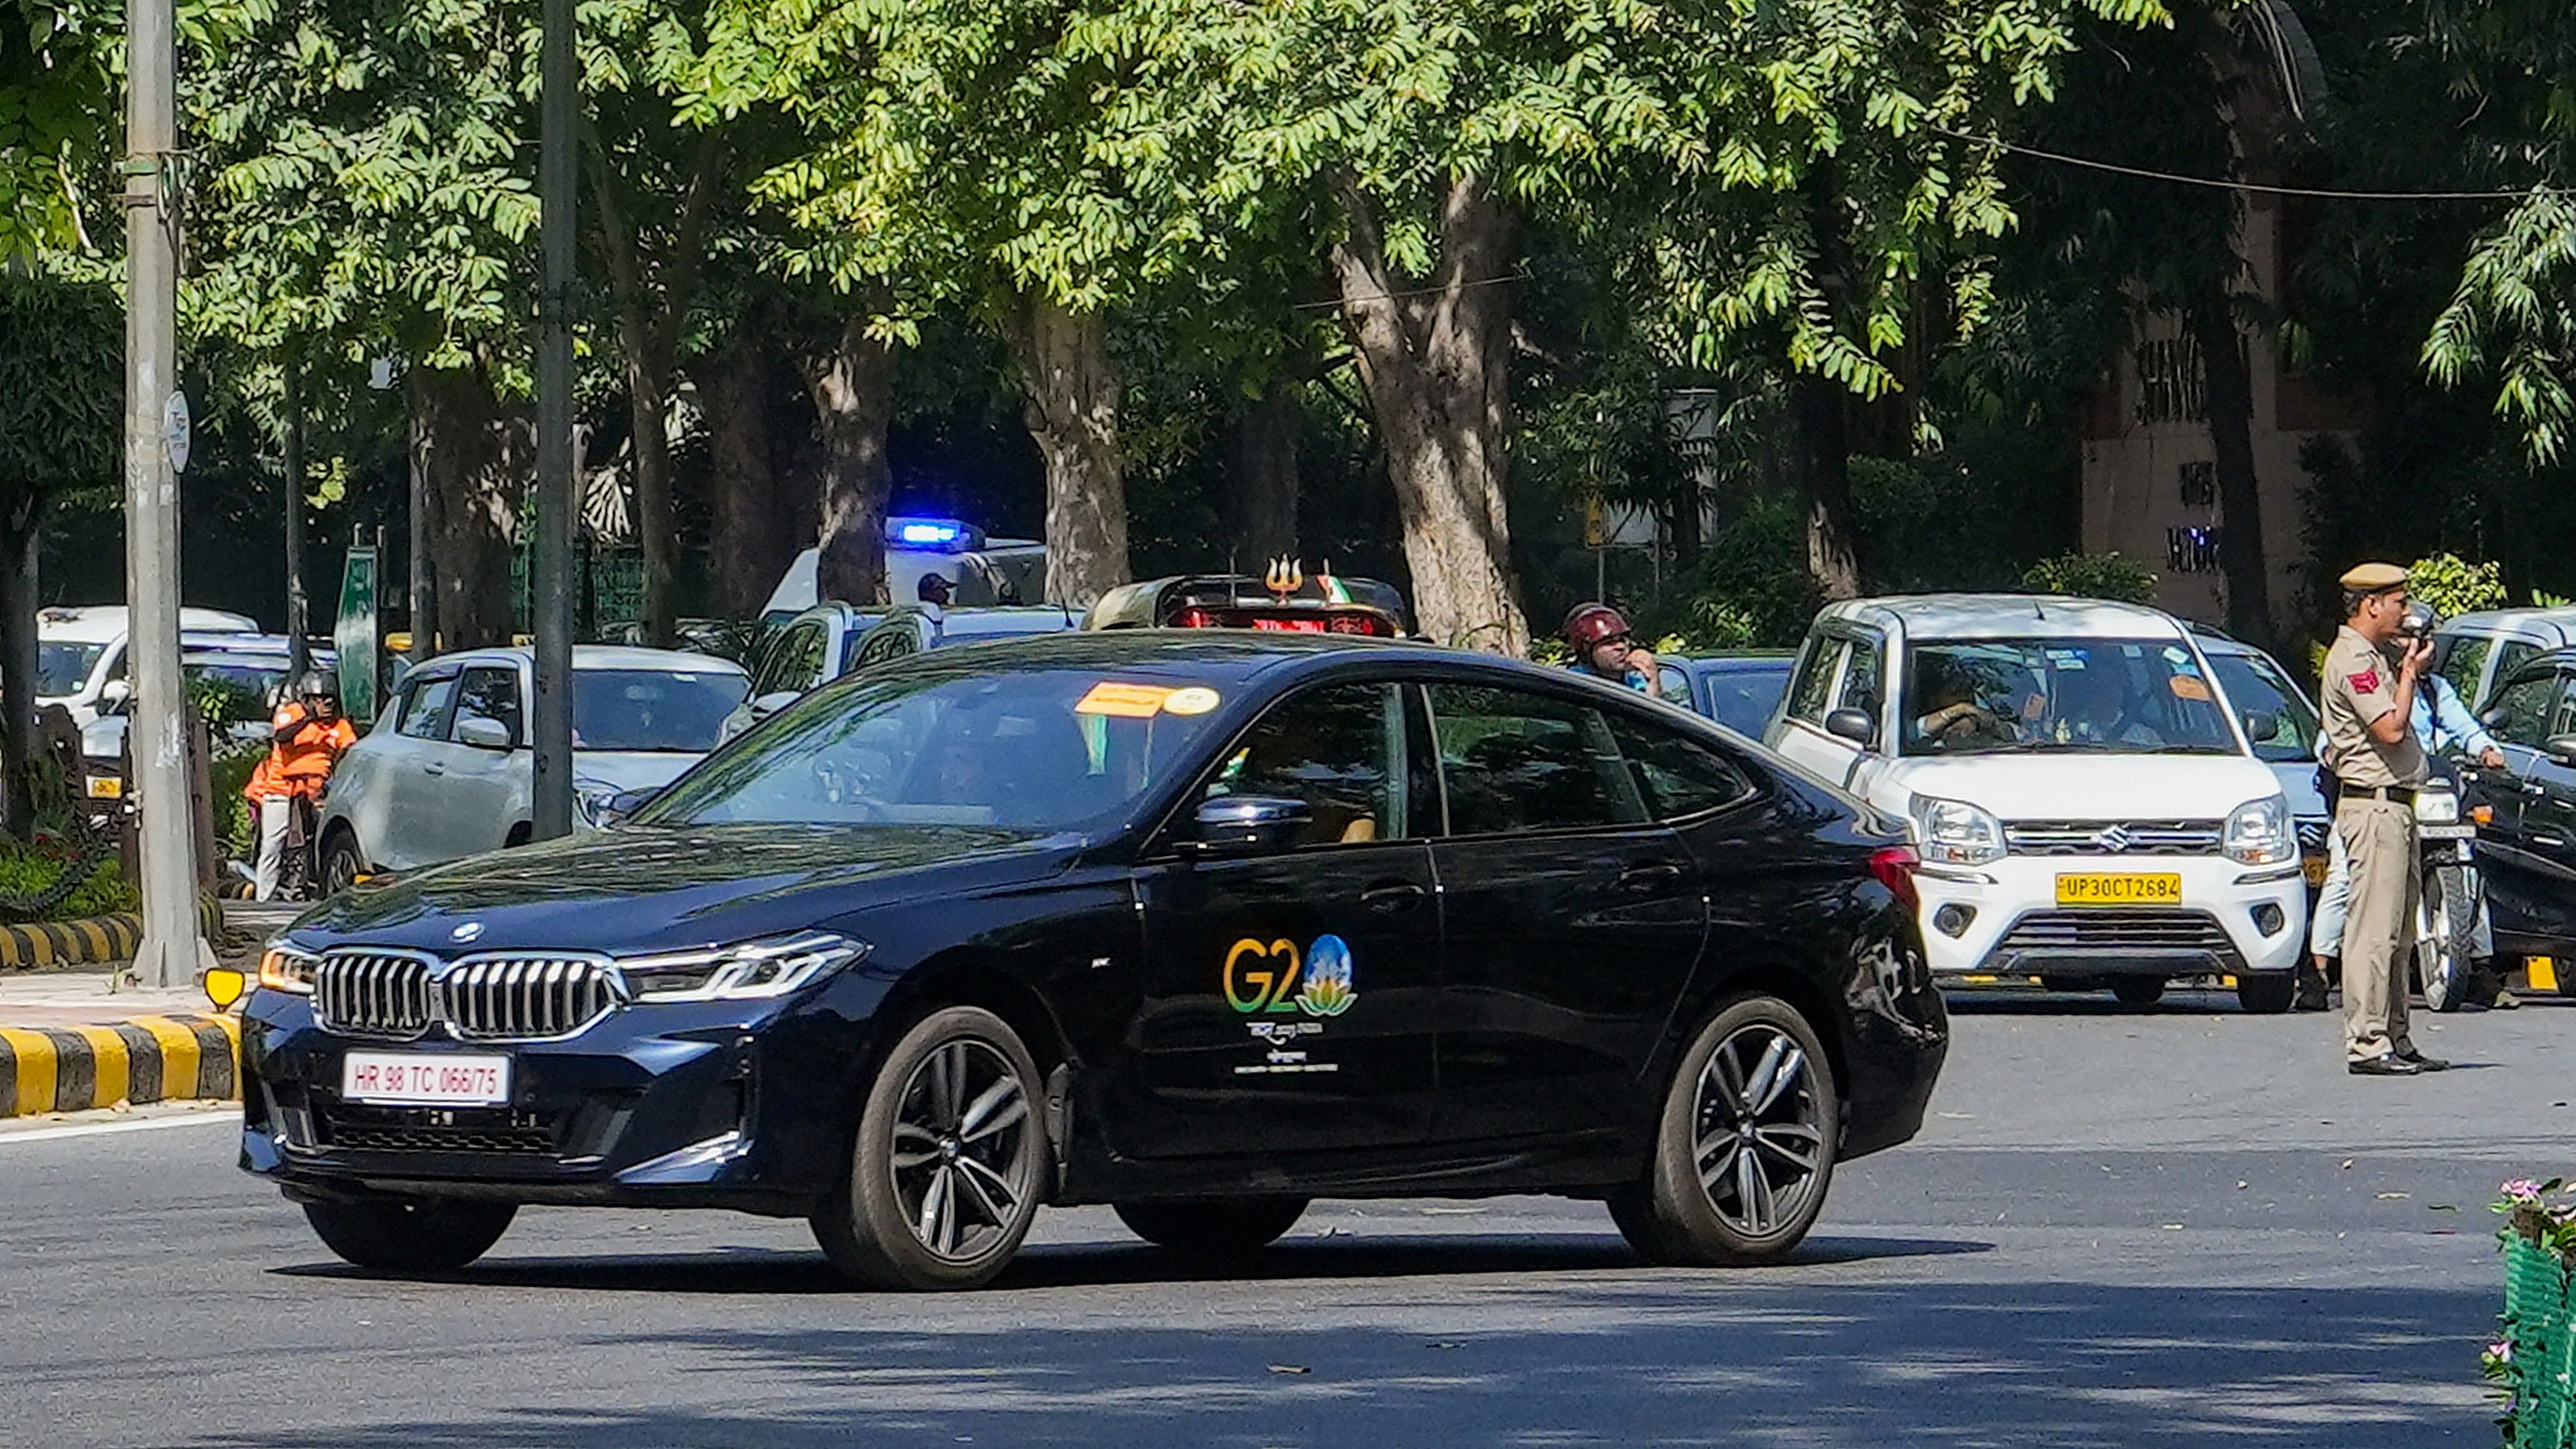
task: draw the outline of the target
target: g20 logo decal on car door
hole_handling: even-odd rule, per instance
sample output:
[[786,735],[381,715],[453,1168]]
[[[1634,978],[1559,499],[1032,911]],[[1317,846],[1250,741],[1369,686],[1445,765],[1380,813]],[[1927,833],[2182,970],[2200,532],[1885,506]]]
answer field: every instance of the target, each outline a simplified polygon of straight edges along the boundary
[[1230,1007],[1243,1014],[1301,1012],[1310,1017],[1333,1017],[1347,1011],[1357,1000],[1352,955],[1346,943],[1334,934],[1318,936],[1303,952],[1289,939],[1240,938],[1229,948],[1222,969],[1222,989]]

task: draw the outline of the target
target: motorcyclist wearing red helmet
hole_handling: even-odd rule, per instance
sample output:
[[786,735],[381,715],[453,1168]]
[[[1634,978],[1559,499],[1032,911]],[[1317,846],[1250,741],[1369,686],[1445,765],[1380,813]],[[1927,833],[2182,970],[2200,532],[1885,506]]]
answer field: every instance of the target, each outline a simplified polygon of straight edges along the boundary
[[1651,651],[1635,644],[1629,623],[1618,610],[1600,602],[1578,604],[1566,618],[1561,631],[1575,658],[1576,670],[1645,693],[1653,693],[1657,662]]

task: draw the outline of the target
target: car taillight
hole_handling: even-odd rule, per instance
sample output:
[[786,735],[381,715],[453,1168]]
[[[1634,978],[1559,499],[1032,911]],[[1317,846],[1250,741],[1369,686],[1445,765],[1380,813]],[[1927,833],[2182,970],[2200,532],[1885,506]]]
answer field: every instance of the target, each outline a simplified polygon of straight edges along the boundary
[[1171,627],[1182,628],[1202,628],[1214,626],[1217,621],[1209,611],[1196,607],[1188,607],[1175,612],[1170,622]]
[[1373,615],[1361,614],[1336,614],[1329,617],[1329,630],[1334,633],[1375,637],[1392,637],[1392,627],[1385,621]]
[[1920,899],[1914,875],[1920,863],[1915,851],[1909,846],[1895,846],[1881,849],[1873,853],[1869,862],[1871,874],[1883,885],[1911,912],[1920,909]]

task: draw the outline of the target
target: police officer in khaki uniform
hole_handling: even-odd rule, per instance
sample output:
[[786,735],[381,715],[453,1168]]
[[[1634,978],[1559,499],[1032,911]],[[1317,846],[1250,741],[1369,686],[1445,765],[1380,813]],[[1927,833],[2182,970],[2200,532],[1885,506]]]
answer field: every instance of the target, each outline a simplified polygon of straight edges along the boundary
[[2347,619],[2325,657],[2322,696],[2324,762],[2341,785],[2334,824],[2351,864],[2350,904],[2343,944],[2347,1070],[2357,1075],[2407,1076],[2448,1066],[2415,1050],[2408,1033],[2408,978],[2417,902],[2417,842],[2413,807],[2415,791],[2429,779],[2428,764],[2411,725],[2415,692],[2429,662],[2430,644],[2421,638],[2399,644],[2407,603],[2405,570],[2389,563],[2367,563],[2340,578]]

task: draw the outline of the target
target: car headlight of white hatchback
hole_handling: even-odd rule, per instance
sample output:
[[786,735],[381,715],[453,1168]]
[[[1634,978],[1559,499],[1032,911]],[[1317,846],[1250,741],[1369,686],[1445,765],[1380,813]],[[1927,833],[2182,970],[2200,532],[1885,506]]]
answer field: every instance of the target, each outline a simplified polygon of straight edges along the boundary
[[2001,859],[2007,853],[2002,825],[1993,814],[1971,803],[1917,795],[1912,810],[1922,860],[1928,863],[1955,865],[1981,865]]
[[2243,803],[2228,814],[2221,847],[2228,858],[2240,864],[2260,866],[2296,861],[2300,855],[2293,820],[2285,797],[2277,795]]
[[703,950],[624,959],[618,964],[637,1002],[671,1002],[768,999],[785,996],[867,955],[869,944],[831,933],[804,933]]

